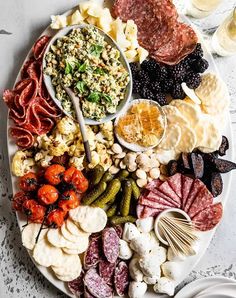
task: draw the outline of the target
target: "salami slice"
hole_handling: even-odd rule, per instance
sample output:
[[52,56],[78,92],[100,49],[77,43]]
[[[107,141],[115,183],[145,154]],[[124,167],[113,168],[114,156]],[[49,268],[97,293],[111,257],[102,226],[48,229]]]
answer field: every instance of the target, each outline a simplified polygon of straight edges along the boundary
[[90,268],[95,267],[102,258],[101,252],[102,248],[101,236],[100,235],[95,237],[90,237],[89,247],[85,253],[84,258],[84,265],[85,269],[89,269]]
[[127,264],[123,261],[121,261],[118,265],[115,270],[114,281],[115,288],[117,293],[119,296],[123,296],[127,293],[129,281],[129,270]]
[[92,268],[87,271],[84,278],[84,283],[88,290],[94,297],[99,298],[108,298],[112,297],[112,290],[98,274],[95,269]]
[[113,279],[116,266],[116,263],[111,263],[107,262],[109,261],[103,260],[99,262],[99,274],[106,283],[106,284],[111,285],[113,285]]
[[149,199],[144,196],[141,196],[139,200],[139,203],[142,205],[157,209],[161,210],[165,210],[171,208],[171,206],[165,205]]
[[72,294],[78,297],[84,293],[84,284],[83,280],[84,276],[84,272],[82,271],[79,277],[72,281],[68,282],[68,287]]
[[10,128],[10,134],[12,137],[12,138],[16,140],[16,145],[23,149],[27,149],[32,147],[34,143],[34,138],[32,134],[28,131],[25,129],[18,127],[12,127],[14,128]]
[[119,255],[119,238],[114,228],[110,227],[112,228],[107,228],[102,231],[102,237],[103,251],[106,258],[108,262],[113,263],[115,263],[116,262]]
[[171,203],[171,206],[178,208],[180,207],[180,203],[178,203],[169,197],[167,196],[158,189],[154,189],[152,192],[156,194],[164,199],[165,199],[165,201],[169,203],[170,205]]
[[123,230],[122,226],[120,225],[116,225],[112,227],[115,229],[115,230],[119,238],[122,238]]
[[202,188],[201,188],[191,206],[188,212],[188,215],[192,218],[198,213],[213,204],[213,196],[206,186]]
[[173,190],[179,197],[180,199],[182,196],[182,175],[180,173],[176,173],[176,174],[168,178],[168,180],[167,180],[169,185],[170,185]]
[[143,211],[143,216],[142,218],[150,217],[154,217],[160,214],[163,210],[149,207],[147,206],[146,205]]
[[140,204],[138,204],[136,208],[136,213],[138,218],[141,219],[139,218],[144,218],[144,212],[145,206],[144,206]]
[[217,204],[212,205],[205,209],[201,211],[192,218],[192,221],[197,224],[196,225],[197,229],[201,231],[207,231],[213,229],[220,221],[222,217],[223,213],[223,208],[221,203],[217,203]]
[[155,179],[153,180],[146,185],[145,189],[152,191],[158,188],[163,182],[159,179]]
[[36,42],[33,47],[33,51],[34,57],[36,60],[42,59],[44,53],[49,42],[50,38],[49,36],[43,35],[45,36],[41,36]]
[[176,202],[177,204],[181,205],[181,200],[180,198],[170,186],[166,180],[165,182],[160,185],[159,190]]
[[186,204],[187,199],[189,195],[192,185],[194,181],[195,180],[186,176],[182,175],[182,207],[183,209]]
[[187,198],[185,206],[183,206],[184,208],[184,210],[187,214],[191,206],[197,195],[200,191],[205,185],[204,184],[201,180],[197,179],[195,179],[193,184],[192,185],[188,198]]

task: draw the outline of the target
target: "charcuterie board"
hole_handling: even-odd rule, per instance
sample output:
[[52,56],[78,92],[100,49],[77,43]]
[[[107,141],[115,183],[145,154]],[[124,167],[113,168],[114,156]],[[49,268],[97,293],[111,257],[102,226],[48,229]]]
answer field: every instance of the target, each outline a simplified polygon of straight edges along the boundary
[[[120,184],[122,184],[122,191],[129,188],[129,183],[127,181],[126,178],[134,181],[135,185],[141,188],[143,194],[145,191],[150,191],[150,186],[152,184],[152,181],[160,181],[160,168],[162,165],[169,166],[170,169],[173,170],[171,167],[170,161],[181,159],[172,154],[170,158],[166,156],[167,153],[164,152],[163,156],[161,156],[164,150],[161,147],[160,152],[155,153],[158,154],[158,166],[154,166],[149,168],[148,170],[145,170],[145,167],[141,168],[142,160],[139,167],[139,163],[137,162],[136,168],[134,170],[130,164],[125,164],[125,161],[129,159],[125,157],[131,153],[132,156],[132,151],[131,152],[121,146],[118,143],[114,143],[114,139],[113,142],[108,149],[110,153],[105,152],[105,154],[108,154],[109,158],[111,158],[111,162],[109,159],[110,164],[108,165],[103,161],[100,156],[100,162],[104,162],[103,166],[105,170],[105,174],[108,173],[114,176],[116,178],[111,181],[114,182],[111,188],[115,189],[117,187],[119,188],[117,194],[120,191],[121,188]],[[70,225],[74,227],[76,222],[76,225],[80,227],[83,233],[87,234],[88,236],[85,237],[89,237],[89,234],[91,238],[90,241],[93,241],[92,236],[90,235],[92,233],[92,235],[95,233],[102,233],[102,239],[103,239],[103,252],[106,258],[112,265],[114,262],[116,262],[118,255],[114,261],[111,259],[114,258],[114,251],[110,255],[109,252],[104,249],[105,241],[104,239],[106,235],[104,231],[107,229],[112,229],[109,235],[113,233],[113,228],[107,228],[104,230],[106,223],[102,224],[105,215],[104,215],[106,210],[108,212],[110,209],[108,211],[105,209],[105,211],[101,211],[101,201],[104,202],[104,193],[102,198],[102,195],[98,197],[97,195],[96,199],[91,202],[92,207],[89,206],[90,204],[84,204],[89,207],[85,207],[88,208],[88,214],[91,211],[90,208],[94,207],[96,210],[98,210],[99,215],[96,214],[94,217],[95,218],[95,224],[87,223],[87,220],[81,221],[80,217],[75,210],[78,210],[76,208],[83,208],[75,204],[73,208],[69,212],[69,219],[65,218],[65,222],[62,227],[66,226],[66,228],[63,230],[63,228],[58,228],[60,230],[60,233],[65,237],[65,234],[68,235],[68,237],[65,243],[65,240],[60,239],[60,244],[59,243],[58,236],[55,236],[57,229],[51,229],[52,230],[47,232],[48,233],[48,240],[43,240],[41,238],[38,239],[40,244],[41,242],[42,248],[45,248],[45,252],[48,247],[46,243],[43,247],[43,242],[45,241],[47,243],[49,241],[50,243],[50,248],[52,246],[55,249],[55,255],[58,253],[58,259],[60,259],[60,255],[63,250],[63,255],[68,254],[69,255],[69,252],[75,251],[75,246],[67,242],[70,240],[72,243],[77,243],[77,238],[74,237],[73,241],[71,241],[72,233],[66,234],[68,231],[70,232],[69,224],[70,224],[70,221],[74,221],[74,225]],[[174,287],[178,285],[188,275],[196,265],[207,249],[214,234],[216,229],[212,229],[215,225],[211,223],[209,224],[210,228],[209,228],[201,222],[201,215],[205,218],[201,213],[197,220],[196,220],[196,227],[198,226],[199,230],[195,232],[198,238],[196,247],[194,247],[195,253],[194,255],[188,256],[181,261],[177,258],[177,261],[174,260],[176,267],[181,268],[179,275],[177,274],[175,278],[173,278],[173,285]],[[44,258],[42,263],[41,255],[35,253],[36,249],[33,250],[29,248],[28,244],[24,244],[24,238],[23,238],[23,244],[27,247],[30,256],[38,269],[55,286],[70,297],[77,297],[69,290],[67,283],[68,282],[75,279],[77,277],[76,272],[73,272],[75,275],[70,275],[74,277],[70,279],[68,276],[70,277],[69,273],[66,275],[63,275],[63,272],[57,268],[61,268],[61,263],[58,266],[57,259],[54,264],[50,264],[50,262],[48,263],[48,259],[46,262]],[[199,200],[198,204],[193,204],[195,202],[193,200],[189,203],[191,205],[187,209],[186,205],[181,207],[183,203],[182,193],[179,195],[178,190],[176,189],[177,194],[173,195],[172,198],[177,196],[176,198],[178,199],[174,200],[173,204],[170,203],[170,199],[168,200],[165,195],[161,197],[161,199],[165,198],[167,201],[164,202],[164,206],[168,206],[168,208],[174,208],[175,207],[183,209],[188,215],[193,214],[190,216],[194,223],[194,217],[197,212],[193,209],[196,208],[196,205],[202,204],[202,201]],[[159,206],[160,203],[158,198],[158,202],[155,201],[155,204],[158,204],[158,208],[153,206],[155,206],[154,203],[150,206],[150,201],[147,200],[147,197],[139,197],[138,205],[137,205],[137,214],[136,214],[140,221],[145,216],[147,210],[152,211],[149,213],[148,217],[156,217],[158,211],[158,215],[160,213]],[[223,131],[221,131],[221,134],[227,137],[229,147],[224,157],[226,160],[233,160],[233,147],[232,147],[232,129],[231,129],[230,118],[229,117],[228,109],[223,116],[224,117],[225,126]],[[221,202],[224,209],[226,205],[228,194],[230,190],[231,174],[222,175],[222,182],[224,186],[222,193],[214,199],[214,206],[218,206],[218,202]],[[44,107],[44,110],[50,111],[49,115],[44,111],[40,114],[39,119],[42,119],[40,117],[45,117],[45,115],[50,118],[50,123],[52,123],[52,127],[58,131],[60,131],[60,127],[55,126],[54,119],[61,119],[62,117],[59,111],[54,107],[47,106],[47,104],[44,101],[38,103],[38,105]],[[204,58],[208,63],[209,65],[206,73],[212,74],[213,73],[217,75],[218,78],[218,71],[214,62],[214,59],[206,47],[200,33],[198,32],[198,43],[201,43],[201,46],[204,52]],[[73,17],[70,17],[74,15],[74,18],[77,17],[77,20],[80,17],[78,12],[78,8],[72,9],[62,15],[60,18],[54,17],[52,27],[60,26],[58,28],[61,28],[61,26],[65,27],[66,25],[69,25],[62,22],[68,22],[69,19],[71,21]],[[144,63],[143,60],[146,61],[146,57],[141,56],[146,54],[145,50],[138,44],[136,46],[134,55],[136,55],[136,60],[129,56],[132,54],[131,51],[135,50],[129,50],[127,46],[126,50],[124,50],[125,55],[126,54],[126,57],[129,62],[134,65],[135,62],[140,63],[142,65]],[[9,152],[9,160],[12,165],[12,160],[14,160],[16,153],[20,149],[16,146],[15,141],[13,137],[17,137],[12,132],[11,135],[8,136],[8,152]],[[176,98],[176,106],[174,104],[164,104],[164,107],[162,108],[167,116],[167,126],[169,121],[169,125],[176,125],[176,122],[178,119],[183,119],[181,115],[179,118],[168,118],[168,108],[165,108],[170,106],[177,109],[176,106],[178,107],[179,110],[182,111],[181,108],[178,105],[182,105],[180,103],[177,103],[180,100]],[[181,169],[180,173],[178,171],[172,174],[164,175],[164,173],[161,173],[161,176],[164,176],[163,179],[165,181],[166,185],[172,185],[171,182],[167,176],[179,175],[181,181],[184,181],[185,173],[187,176],[191,176],[192,174],[190,169],[186,172],[185,169]],[[114,214],[114,221],[111,220],[111,223],[113,223],[113,226],[116,223],[125,223],[121,221],[121,215],[123,215],[124,212],[124,217],[128,216],[127,218],[130,219],[130,222],[135,222],[134,214],[131,213],[126,214],[126,210],[121,207],[121,213]],[[89,266],[86,268],[88,277],[84,278],[86,289],[90,289],[91,285],[89,282],[91,279],[96,280],[96,282],[99,284],[101,281],[99,278],[102,278],[94,273],[90,268],[88,271]],[[127,267],[128,268],[126,263],[129,262],[126,257],[123,257],[120,250],[120,256],[118,251],[119,256],[119,265],[116,267],[115,272],[118,272],[117,275],[118,277],[119,269],[122,272],[127,269],[123,269]],[[196,100],[196,94],[192,95],[190,88],[183,87],[183,89],[188,96],[189,99],[186,101],[186,104],[189,107],[189,100],[191,101],[192,96],[192,101],[190,105],[197,105],[196,102],[193,101]],[[85,175],[87,177],[86,168],[80,168],[81,164],[78,165],[79,162],[79,156],[75,153],[69,156],[73,158],[74,164],[72,163],[72,160],[70,165],[78,168],[79,170],[85,170]],[[23,227],[25,226],[26,222],[25,214],[22,214],[22,212],[17,211],[17,219],[18,219],[19,226],[21,231],[23,230]],[[38,162],[41,162],[40,167],[43,168],[44,175],[46,177],[47,167],[50,167],[52,158],[51,160],[46,160],[46,158],[41,160],[39,157]],[[178,135],[178,142],[182,142],[182,147],[181,146],[179,148],[183,148],[183,145],[186,139],[187,141],[191,139],[191,135],[187,129],[185,130],[182,128],[182,132],[185,131],[185,133],[183,133],[186,137],[183,137]],[[206,192],[209,197],[209,200],[211,203],[209,205],[204,205],[205,208],[210,208],[210,212],[218,212],[218,209],[215,208],[214,211],[211,209],[213,197],[207,189],[204,184],[204,199],[206,196],[205,195]],[[197,158],[204,158],[204,154],[210,154],[212,152],[217,150],[208,150],[212,148],[207,148],[207,146],[204,147],[203,145],[197,147],[201,147],[205,149],[202,149],[202,156],[201,153],[197,153]],[[16,194],[19,190],[18,184],[19,178],[13,175],[12,175],[13,193]],[[93,136],[94,139],[93,142],[100,142],[99,139],[104,131],[102,128],[99,128],[101,130],[97,132],[91,131],[91,135],[95,135]],[[167,190],[164,188],[163,184],[162,185],[158,182],[158,185],[156,183],[154,188],[154,192],[160,194],[160,192],[163,194]],[[128,176],[120,182],[116,180],[120,180],[117,177],[119,175],[119,169],[121,171],[127,169],[129,173]],[[56,30],[51,28],[50,26],[42,34],[42,39],[44,36],[52,36],[57,32]],[[106,27],[102,22],[103,19],[99,19],[98,23],[93,23],[95,18],[98,18],[98,16],[92,17],[91,15],[87,15],[87,20],[90,18],[88,22],[92,22],[90,24],[97,25],[102,23],[104,27]],[[153,297],[155,296],[158,297],[158,294],[152,290],[153,286],[149,285],[150,290],[148,290],[145,295],[145,297]],[[165,59],[160,58],[161,54],[160,53],[157,56],[152,53],[151,49],[149,53],[149,58],[151,55],[153,58],[160,59],[160,62],[166,63],[167,61],[165,56]],[[182,56],[178,57],[178,59],[175,57],[178,60],[174,62],[171,62],[171,64],[178,64],[180,62],[178,61],[179,58],[181,60],[194,50],[188,48],[189,53],[185,53],[183,58]],[[125,167],[123,168],[121,166],[118,168],[114,157],[119,155],[124,157],[118,157],[116,159],[120,159],[119,162],[125,164]],[[69,262],[79,262],[78,258],[76,259],[77,255],[79,255],[88,248],[88,244],[85,245],[86,247],[84,250],[82,249],[81,252],[79,250],[75,258],[73,257],[72,261]],[[9,131],[11,127],[14,125],[14,121],[10,118],[16,119],[12,117],[12,113],[10,112],[9,123],[8,124]],[[24,67],[23,66],[16,80],[16,87],[22,76],[22,73],[24,73]],[[88,195],[86,192],[84,197],[82,197],[81,202],[85,202],[86,200],[91,201],[91,196]],[[184,22],[186,24],[193,26],[192,24],[189,23],[189,20],[182,16],[180,18],[181,22]],[[131,255],[132,256],[133,251],[137,253],[137,250],[134,243],[130,246],[132,249],[129,248],[129,251],[132,250]],[[207,98],[208,94],[204,93],[206,91],[199,89],[197,99],[201,97],[201,91]],[[128,236],[126,237],[123,235],[123,240],[125,243],[133,242]],[[50,135],[51,128],[44,131],[44,125],[41,124],[40,128],[47,134]],[[117,284],[115,285],[115,288],[118,293],[121,295],[124,294],[119,287],[116,285],[119,284],[118,281]],[[109,297],[110,286],[104,285],[103,289],[105,292],[107,289],[108,293],[106,297]],[[98,228],[94,226],[96,225],[96,215],[99,218],[101,227]],[[100,297],[99,295],[101,294],[94,292],[90,290],[90,293],[88,294],[93,295],[91,297]],[[119,131],[122,131],[122,126],[119,126],[119,120],[117,125],[116,133],[119,134]],[[37,140],[35,147],[40,146],[40,142],[47,142],[48,140]],[[32,50],[26,58],[24,66],[26,62],[29,61],[32,55]],[[180,152],[183,152],[187,154],[191,154],[193,150],[189,149],[186,151],[180,150]],[[149,115],[150,112],[148,109],[150,108],[142,107],[146,113],[145,115]],[[172,260],[169,256],[167,262],[163,262],[162,268],[165,268],[164,264],[168,263],[169,260],[169,264]],[[163,101],[163,97],[160,97],[160,100],[158,101],[158,105],[162,106]],[[165,261],[167,256],[166,246],[164,246],[160,243],[161,248],[162,246],[166,248],[163,248],[163,251],[165,250]],[[133,83],[138,86],[139,81],[135,82],[135,74],[133,73]],[[194,121],[190,119],[189,123],[186,122],[183,126],[185,127],[192,124],[191,121]],[[29,159],[32,159],[32,156],[27,156],[26,154],[24,158],[25,160],[29,161]],[[197,178],[199,177],[194,174],[195,176],[192,178],[194,180],[191,183],[196,183]],[[43,90],[43,83],[39,80],[41,88],[42,88],[41,93],[46,92]],[[141,234],[146,234],[144,232],[146,227],[144,228],[144,231],[142,227],[140,227]],[[141,98],[137,94],[133,94],[132,100],[133,98]],[[29,143],[33,141],[27,135],[26,138]],[[124,48],[124,40],[121,40],[117,37],[118,41],[121,42]],[[18,145],[21,145],[22,148],[22,140],[25,141],[25,138],[19,140],[21,143],[18,142]],[[164,136],[165,144],[164,148],[169,144]],[[151,141],[149,142],[150,139],[148,138],[148,145],[151,145],[151,147],[156,147],[152,145]],[[99,155],[98,149],[93,150],[97,152],[93,154],[97,156]],[[189,30],[187,25],[183,25],[184,30]],[[34,126],[38,119],[31,120]],[[186,116],[186,119],[188,119],[189,115],[186,116],[186,113],[188,113],[184,110],[183,114]],[[33,50],[35,56],[35,51],[37,53],[37,47],[35,46]],[[196,109],[194,108],[191,110],[198,115],[198,111],[196,112]],[[132,173],[136,173],[136,178],[131,177]],[[123,134],[121,132],[119,136],[125,138],[126,136]],[[174,135],[169,135],[172,136],[172,140],[176,138],[175,132]],[[163,139],[161,138],[157,140],[162,144]],[[101,98],[107,99],[107,96],[101,95]],[[127,111],[123,111],[124,115],[129,115]],[[27,239],[25,243],[28,241],[28,236],[24,236],[22,232],[22,237],[26,237]],[[95,14],[92,7],[90,14]],[[42,204],[43,208],[46,208],[44,206],[47,205],[44,200],[44,204]],[[47,161],[47,165],[43,166],[43,162]],[[92,172],[94,167],[91,166],[89,169]],[[172,279],[166,274],[165,276],[167,279]],[[145,282],[142,283],[148,284],[149,282],[146,282],[148,279],[144,279]],[[161,292],[160,289],[158,290],[161,295],[163,297],[161,293],[167,293],[167,292]],[[193,166],[193,170],[198,170],[197,165],[196,168]],[[113,240],[112,236],[107,241],[109,243],[110,240]],[[55,185],[53,182],[50,182],[50,186]],[[80,12],[82,12],[84,8],[80,7]],[[204,106],[204,101],[202,100],[201,106]],[[39,189],[35,188],[33,191],[36,191],[37,189],[39,195]],[[44,233],[41,233],[40,237],[44,237]],[[146,140],[146,135],[143,135],[142,142],[145,137]],[[60,154],[57,154],[53,156],[60,157]],[[83,193],[83,191],[80,188],[79,193]],[[221,217],[221,211],[219,211],[218,215]],[[136,162],[138,158],[141,159],[139,156],[136,156]],[[15,131],[15,134],[19,133],[19,130]],[[41,197],[38,199],[42,201],[44,199]],[[81,270],[78,264],[78,272]],[[63,207],[65,205],[61,204],[62,207],[60,207],[63,210]],[[201,121],[208,121],[203,118]],[[219,87],[220,92],[223,87]],[[115,133],[115,128],[113,127],[112,129]],[[171,150],[167,150],[169,155]],[[29,227],[30,233],[33,231]],[[158,280],[154,283],[158,285]],[[192,156],[191,162],[194,163]],[[71,182],[66,181],[66,183],[70,184]],[[117,236],[114,237],[119,243],[119,240],[116,239]],[[101,276],[100,267],[99,267],[99,272]],[[118,4],[123,1],[117,1]],[[83,65],[80,64],[79,67],[83,67]],[[208,108],[208,105],[206,104],[206,110]],[[202,181],[200,185],[202,190]],[[151,210],[154,207],[154,213],[152,213],[153,210]],[[90,219],[92,223],[92,214]],[[148,276],[149,278],[155,278],[151,276]],[[108,127],[105,127],[105,129],[109,130]],[[177,201],[180,200],[179,206]],[[35,69],[31,69],[32,73]],[[24,176],[20,174],[16,176]],[[46,264],[43,266],[38,265],[41,263],[41,265]],[[131,114],[136,114],[131,111]],[[214,128],[214,133],[217,130]],[[42,150],[37,152],[38,153],[42,152]],[[173,192],[174,187],[171,187]],[[38,231],[38,226],[35,231]],[[153,113],[157,111],[152,110]],[[40,135],[40,133],[36,133],[37,135]],[[234,166],[232,165],[232,169],[234,169]],[[175,179],[174,184],[177,183]],[[124,227],[124,234],[126,228]],[[119,28],[115,30],[119,31]],[[136,39],[135,42],[139,42]],[[97,51],[99,50],[97,48],[95,49]],[[36,59],[36,65],[38,60]],[[171,69],[172,66],[167,69]],[[166,77],[166,80],[168,80],[168,77]],[[26,150],[29,150],[30,146]],[[32,168],[36,165],[32,165]],[[63,175],[67,175],[63,172]],[[140,174],[142,178],[138,176]],[[51,178],[46,181],[50,181]],[[129,233],[132,233],[128,229]],[[53,246],[53,243],[55,242],[55,245]],[[130,41],[127,39],[126,42]],[[16,175],[16,170],[12,172],[15,172]],[[218,224],[220,219],[217,221]],[[190,35],[194,33],[191,32]],[[82,86],[80,83],[80,88]],[[125,119],[123,123],[127,120]],[[73,121],[71,125],[73,126]],[[128,135],[133,138],[133,136]],[[48,155],[53,155],[52,153]],[[182,187],[183,187],[183,182],[182,182]],[[75,208],[73,213],[73,208]],[[86,253],[88,254],[88,249]],[[145,42],[142,43],[145,45]],[[29,126],[29,129],[32,128]],[[165,129],[168,129],[168,126]],[[208,133],[212,130],[209,130]],[[213,148],[216,145],[214,144]],[[217,148],[220,146],[220,143]],[[193,149],[196,148],[193,146]],[[61,193],[61,190],[58,191]],[[144,270],[146,270],[147,273],[146,267]],[[138,107],[137,110],[139,112]],[[160,122],[158,124],[160,126]],[[54,135],[54,137],[58,135]],[[110,141],[108,137],[108,141]],[[194,155],[194,159],[196,156]],[[16,168],[16,164],[14,166]],[[127,183],[123,185],[123,183]],[[37,233],[33,235],[37,235]],[[74,256],[74,254],[70,254]],[[132,275],[132,279],[134,279]],[[97,147],[99,146],[96,144]],[[84,15],[81,13],[81,15]],[[63,23],[63,25],[60,24]],[[119,27],[119,25],[116,24]],[[196,30],[196,28],[193,29]],[[195,39],[192,37],[192,39]],[[173,57],[170,58],[173,59]],[[148,94],[148,92],[145,93]],[[209,127],[212,127],[209,125]],[[216,135],[218,132],[216,132]],[[117,139],[120,139],[117,137]],[[147,145],[144,143],[144,145]],[[154,154],[153,151],[152,154]],[[124,180],[125,182],[122,182]],[[45,184],[45,182],[42,183]],[[81,203],[81,205],[84,205]],[[141,210],[140,212],[138,210]],[[31,237],[33,237],[32,234]],[[114,242],[117,242],[114,240]],[[116,244],[114,244],[114,247]],[[91,274],[91,276],[88,275]],[[121,291],[121,293],[118,292]]]

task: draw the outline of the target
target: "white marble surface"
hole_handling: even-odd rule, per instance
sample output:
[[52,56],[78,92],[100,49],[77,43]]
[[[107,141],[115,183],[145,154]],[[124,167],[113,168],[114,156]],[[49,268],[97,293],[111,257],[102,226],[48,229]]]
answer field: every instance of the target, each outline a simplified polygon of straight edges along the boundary
[[[6,147],[6,129],[7,109],[0,100],[0,212],[0,243],[1,247],[0,254],[0,298],[21,298],[25,297],[36,298],[66,297],[46,281],[39,273],[32,263],[20,242],[20,234],[16,222],[14,214],[10,210],[9,198],[11,197],[11,189],[9,177],[9,170]],[[48,24],[50,15],[60,13],[71,8],[77,4],[76,0],[65,1],[61,0],[42,0],[38,1],[28,0],[16,0],[6,1],[0,0],[0,68],[1,72],[0,81],[0,94],[6,88],[11,88],[13,84],[18,71],[27,53],[38,36]],[[230,197],[225,212],[224,217],[205,255],[195,269],[185,281],[185,283],[199,277],[215,275],[221,275],[236,278],[236,224],[235,220],[236,200],[234,190],[234,186],[236,183],[236,173],[233,173],[233,181],[230,193]],[[236,136],[236,56],[224,58],[216,57],[216,62],[221,74],[228,86],[232,99],[230,110],[234,133],[234,137]],[[202,20],[193,20],[201,30],[206,29],[210,29],[218,25],[228,13],[236,4],[236,1],[230,0],[223,1],[219,8],[214,14],[207,18]],[[236,145],[236,138],[234,138],[234,146]]]

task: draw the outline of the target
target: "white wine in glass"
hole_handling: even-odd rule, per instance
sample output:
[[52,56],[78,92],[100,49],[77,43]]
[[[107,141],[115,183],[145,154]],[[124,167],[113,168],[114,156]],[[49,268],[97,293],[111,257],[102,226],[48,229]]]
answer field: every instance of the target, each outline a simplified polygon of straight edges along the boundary
[[203,18],[209,16],[218,6],[222,1],[223,0],[185,0],[186,2],[186,14],[191,16],[195,18]]
[[218,28],[214,34],[212,38],[212,47],[214,52],[221,56],[231,56],[236,54],[236,8],[234,8],[233,12],[230,13],[230,14]]

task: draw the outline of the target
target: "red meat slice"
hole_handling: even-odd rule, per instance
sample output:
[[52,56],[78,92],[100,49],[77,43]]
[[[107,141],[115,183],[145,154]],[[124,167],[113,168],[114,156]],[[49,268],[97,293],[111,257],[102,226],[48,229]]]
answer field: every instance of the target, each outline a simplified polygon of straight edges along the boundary
[[187,214],[189,210],[197,195],[204,186],[205,188],[205,185],[201,180],[197,179],[195,179],[193,184],[192,185],[188,198],[187,198],[185,206],[183,206],[183,209]]
[[33,47],[33,51],[34,57],[37,61],[38,60],[42,59],[44,53],[49,42],[50,38],[49,36],[43,35],[45,36],[41,36],[36,42]]
[[165,182],[160,185],[159,190],[165,194],[167,196],[173,200],[179,205],[181,205],[181,200],[180,198],[170,186],[166,180]]
[[144,206],[140,204],[138,204],[137,207],[137,217],[139,218],[154,217],[158,215],[161,211],[164,211],[162,210],[153,208],[146,206]]
[[158,187],[164,182],[159,179],[155,179],[153,180],[146,185],[145,189],[152,191],[158,188]]
[[170,206],[161,204],[157,202],[150,200],[145,197],[141,197],[139,200],[139,203],[142,205],[157,209],[162,210],[168,209],[172,207]]
[[187,199],[189,195],[192,185],[194,181],[195,180],[186,176],[182,175],[182,207],[183,209],[186,204]]
[[181,176],[182,176],[180,173],[176,173],[176,174],[170,177],[169,177],[167,181],[170,186],[173,190],[179,197],[180,199],[182,196],[182,180]]
[[221,203],[217,203],[213,205],[212,205],[205,209],[201,211],[192,218],[193,223],[195,223],[198,230],[203,231],[207,231],[213,229],[220,221],[222,217],[223,213],[223,208]]
[[202,188],[201,189],[197,195],[188,212],[188,215],[192,218],[198,213],[213,204],[213,196],[206,186]]
[[176,208],[180,208],[181,205],[169,197],[167,196],[163,193],[157,189],[154,189],[153,192],[154,193],[158,195],[164,199]]
[[163,205],[173,207],[175,207],[175,204],[171,203],[173,202],[170,202],[161,196],[159,195],[160,193],[160,191],[158,195],[158,191],[156,190],[155,192],[149,191],[144,192],[143,195],[145,198],[151,201],[156,202]]
[[10,134],[12,137],[12,138],[16,140],[16,143],[20,148],[25,149],[32,147],[34,143],[34,138],[32,134],[30,132],[23,128],[19,127],[12,127],[14,128],[10,128]]

